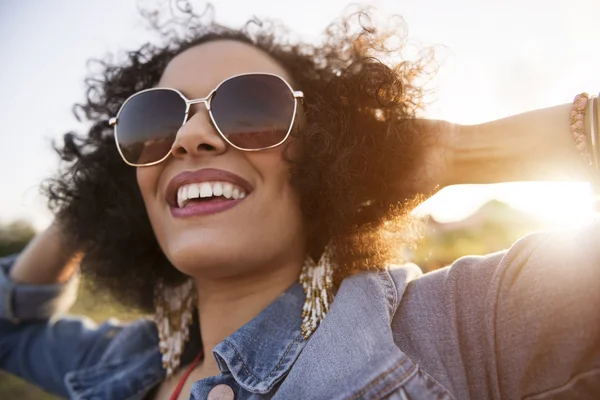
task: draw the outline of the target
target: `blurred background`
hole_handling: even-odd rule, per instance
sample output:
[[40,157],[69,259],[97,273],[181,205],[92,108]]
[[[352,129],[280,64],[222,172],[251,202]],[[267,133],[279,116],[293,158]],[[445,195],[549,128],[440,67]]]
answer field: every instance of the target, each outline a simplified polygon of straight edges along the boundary
[[[566,1],[522,0],[489,1],[485,0],[375,0],[352,3],[376,6],[381,16],[399,13],[407,23],[409,45],[404,57],[417,56],[419,49],[434,47],[439,70],[429,84],[431,91],[425,116],[466,124],[475,124],[534,109],[570,102],[577,92],[600,90],[600,27],[596,21],[600,11],[600,2],[593,0]],[[59,168],[50,144],[67,131],[86,132],[71,113],[72,105],[84,99],[84,79],[88,73],[87,61],[135,48],[153,38],[139,12],[139,8],[168,10],[174,1],[160,0],[48,0],[0,0],[0,172],[0,256],[19,251],[37,231],[44,229],[52,219],[39,192],[40,182]],[[408,255],[426,271],[442,267],[465,254],[483,254],[503,249],[525,234],[540,229],[575,224],[590,218],[593,213],[591,187],[583,182],[553,183],[536,182],[452,187],[443,190],[414,211],[427,219],[422,245]],[[231,26],[239,26],[254,16],[278,19],[307,41],[318,41],[324,27],[341,15],[349,4],[347,0],[304,0],[300,2],[265,0],[219,0],[214,2],[216,21]],[[84,282],[79,299],[72,312],[87,314],[99,322],[111,315],[127,319],[135,317],[95,291],[92,282]],[[43,399],[52,397],[0,372],[0,399]],[[200,11],[206,4],[191,0]]]

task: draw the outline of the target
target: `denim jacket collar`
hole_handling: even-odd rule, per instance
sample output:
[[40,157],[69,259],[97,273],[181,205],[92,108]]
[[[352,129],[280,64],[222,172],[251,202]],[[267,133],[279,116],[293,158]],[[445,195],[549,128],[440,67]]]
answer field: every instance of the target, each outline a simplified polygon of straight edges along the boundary
[[[274,389],[275,385],[285,377],[303,349],[305,342],[301,334],[301,317],[304,300],[304,293],[301,285],[297,282],[285,291],[271,304],[252,320],[224,340],[213,349],[213,354],[222,373],[230,373],[242,388],[253,393],[265,394]],[[165,378],[165,372],[161,364],[161,356],[158,346],[158,332],[153,322],[149,320],[139,320],[117,337],[103,358],[111,361],[101,362],[94,366],[68,373],[64,379],[72,399],[118,398],[133,400],[143,399],[149,391]],[[197,355],[201,348],[200,331],[196,312],[190,330],[190,340],[183,349],[182,364],[187,364]]]
[[230,373],[241,387],[250,392],[260,394],[268,393],[285,377],[303,349],[306,343],[301,333],[302,309],[305,297],[301,284],[297,282],[291,286],[257,316],[217,345],[213,350],[213,354],[222,373]]

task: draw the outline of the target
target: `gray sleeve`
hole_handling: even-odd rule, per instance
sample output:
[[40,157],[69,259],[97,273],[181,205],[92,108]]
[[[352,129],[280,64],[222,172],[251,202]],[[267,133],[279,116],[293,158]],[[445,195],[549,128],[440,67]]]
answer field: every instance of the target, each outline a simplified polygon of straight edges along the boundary
[[570,398],[600,399],[600,220],[584,226],[567,230],[542,232],[530,235],[515,243],[509,250],[482,257],[467,257],[459,259],[450,267],[425,275],[409,284],[393,321],[395,342],[427,372],[451,390],[457,398],[549,399]]

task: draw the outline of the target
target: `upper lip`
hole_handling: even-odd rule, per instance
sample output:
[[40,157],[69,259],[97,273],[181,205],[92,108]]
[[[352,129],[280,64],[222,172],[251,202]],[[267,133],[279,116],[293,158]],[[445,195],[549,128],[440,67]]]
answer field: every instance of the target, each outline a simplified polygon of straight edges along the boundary
[[182,186],[191,183],[196,183],[208,181],[222,181],[232,183],[242,188],[249,194],[253,189],[249,182],[234,173],[223,170],[211,168],[205,168],[194,171],[185,171],[175,176],[169,183],[166,190],[166,199],[169,204],[174,207],[177,207],[177,191]]

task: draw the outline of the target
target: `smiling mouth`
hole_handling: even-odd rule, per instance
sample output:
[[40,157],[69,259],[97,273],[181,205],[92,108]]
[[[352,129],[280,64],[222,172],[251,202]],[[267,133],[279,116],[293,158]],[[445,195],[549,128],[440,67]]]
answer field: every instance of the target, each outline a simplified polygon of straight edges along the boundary
[[193,171],[183,171],[170,180],[166,188],[166,201],[169,206],[171,214],[175,217],[186,217],[198,215],[218,213],[234,207],[246,199],[253,191],[253,186],[243,178],[229,171],[212,168],[205,168]]
[[193,183],[182,185],[177,192],[177,208],[184,208],[189,204],[196,204],[200,202],[231,201],[245,198],[247,194],[244,188],[241,187],[229,182],[215,181],[204,181],[206,182]]

